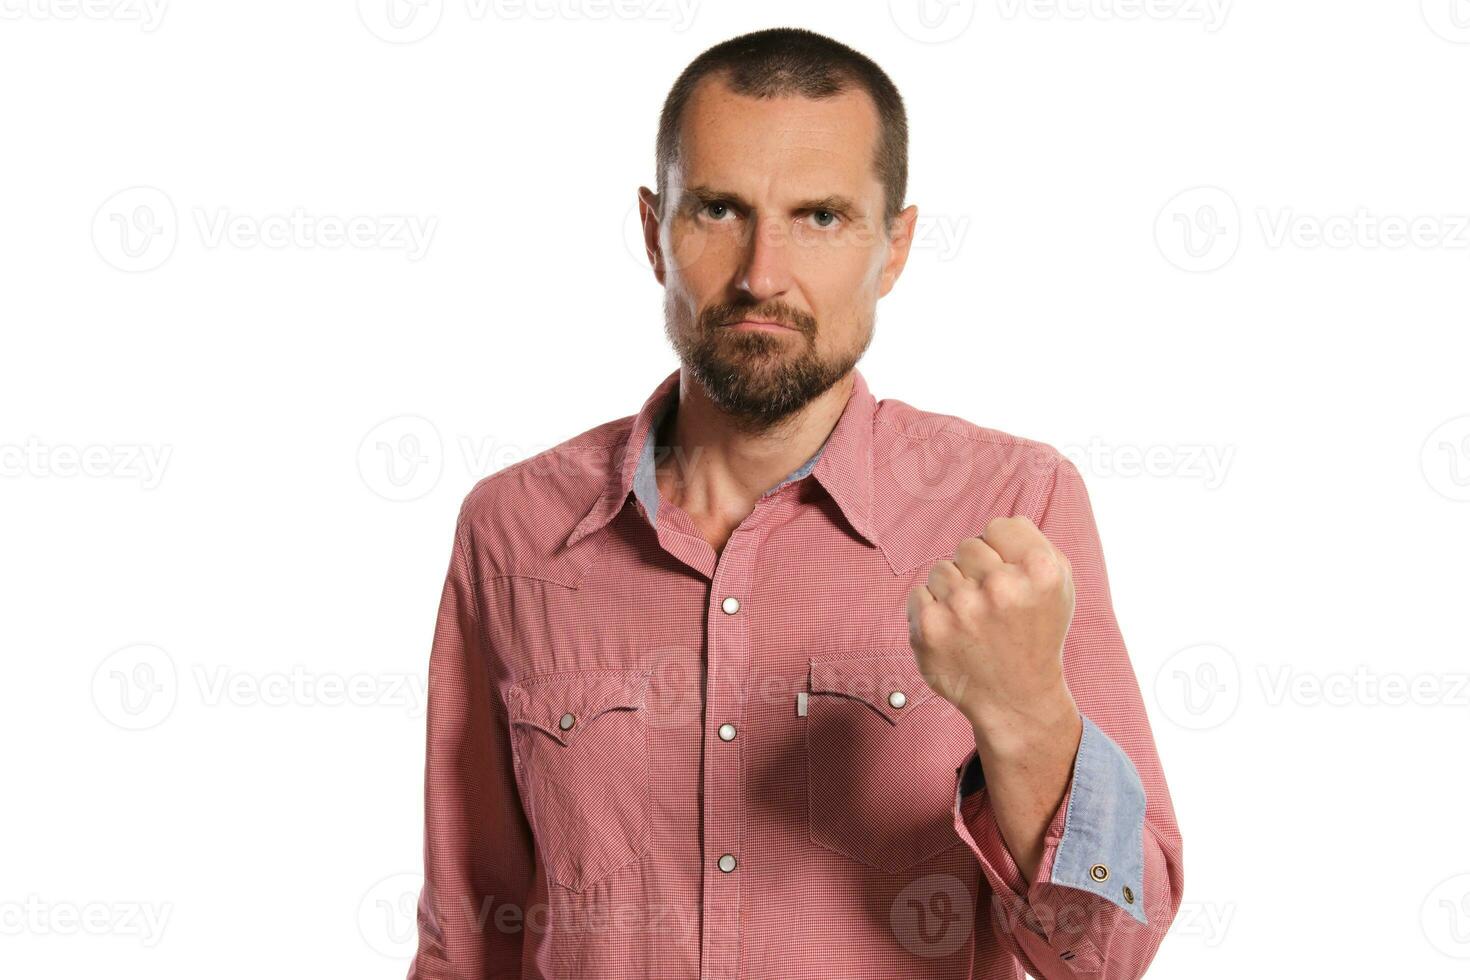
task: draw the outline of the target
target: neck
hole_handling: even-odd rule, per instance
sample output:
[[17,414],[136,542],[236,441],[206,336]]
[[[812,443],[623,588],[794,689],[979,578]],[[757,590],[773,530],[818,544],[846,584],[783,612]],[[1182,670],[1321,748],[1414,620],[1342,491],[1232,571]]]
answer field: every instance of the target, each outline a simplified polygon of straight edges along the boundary
[[760,496],[781,482],[819,450],[839,420],[854,385],[851,371],[821,395],[773,427],[756,433],[744,430],[714,404],[686,369],[681,372],[676,406],[663,418],[655,445],[670,447],[657,469],[660,500],[673,503],[699,524],[732,530],[752,511]]

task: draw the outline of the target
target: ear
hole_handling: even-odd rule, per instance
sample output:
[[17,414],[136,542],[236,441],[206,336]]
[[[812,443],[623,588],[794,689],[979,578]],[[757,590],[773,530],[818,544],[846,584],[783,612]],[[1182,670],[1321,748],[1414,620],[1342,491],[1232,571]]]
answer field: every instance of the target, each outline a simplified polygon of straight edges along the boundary
[[665,268],[659,242],[660,222],[659,215],[660,195],[641,185],[638,190],[640,220],[646,252],[656,279],[660,285],[665,285]]
[[917,206],[911,205],[896,215],[888,232],[888,254],[881,271],[878,298],[886,295],[895,285],[905,266],[912,246],[917,217]]

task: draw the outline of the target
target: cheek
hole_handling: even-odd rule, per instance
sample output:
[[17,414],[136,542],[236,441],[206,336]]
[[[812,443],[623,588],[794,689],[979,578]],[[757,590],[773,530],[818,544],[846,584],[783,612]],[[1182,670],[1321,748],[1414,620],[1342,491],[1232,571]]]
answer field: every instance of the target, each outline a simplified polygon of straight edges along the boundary
[[875,258],[870,249],[830,248],[824,253],[813,251],[811,264],[804,270],[801,280],[818,306],[843,319],[851,319],[852,312],[867,310],[874,304],[882,267],[882,255]]
[[665,247],[665,254],[672,272],[679,276],[695,293],[722,288],[738,267],[741,260],[741,250],[728,233],[691,228],[673,230]]

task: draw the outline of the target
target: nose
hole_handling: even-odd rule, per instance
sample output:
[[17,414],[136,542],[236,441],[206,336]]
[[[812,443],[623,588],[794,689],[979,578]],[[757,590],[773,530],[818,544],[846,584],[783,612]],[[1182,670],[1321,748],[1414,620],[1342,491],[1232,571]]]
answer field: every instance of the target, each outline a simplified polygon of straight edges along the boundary
[[738,276],[737,287],[757,300],[764,300],[784,293],[791,285],[791,243],[788,231],[779,217],[763,217],[754,222],[745,245],[745,252]]

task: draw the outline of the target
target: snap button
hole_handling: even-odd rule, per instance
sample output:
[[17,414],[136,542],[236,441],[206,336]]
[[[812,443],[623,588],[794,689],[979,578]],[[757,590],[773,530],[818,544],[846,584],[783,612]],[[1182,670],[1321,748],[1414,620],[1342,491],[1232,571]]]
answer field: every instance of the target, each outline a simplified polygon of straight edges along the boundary
[[718,731],[719,737],[724,741],[728,742],[734,740],[736,736],[736,728],[732,724],[726,723],[721,725]]
[[740,601],[735,596],[727,596],[722,603],[722,610],[727,614],[733,615],[740,609]]
[[906,703],[906,695],[901,691],[893,691],[888,698],[889,703],[893,708],[898,709],[904,707]]
[[727,873],[732,872],[736,866],[736,858],[731,854],[728,853],[721,856],[718,861],[718,866],[721,871]]
[[1107,867],[1102,864],[1094,864],[1090,870],[1090,875],[1093,880],[1097,882],[1103,882],[1107,880],[1110,873]]
[[569,712],[562,715],[559,721],[559,728],[564,731],[572,728],[575,722],[575,716]]
[[1134,900],[1134,894],[1132,890],[1129,886],[1123,886],[1122,893],[1126,903],[1132,904]]

